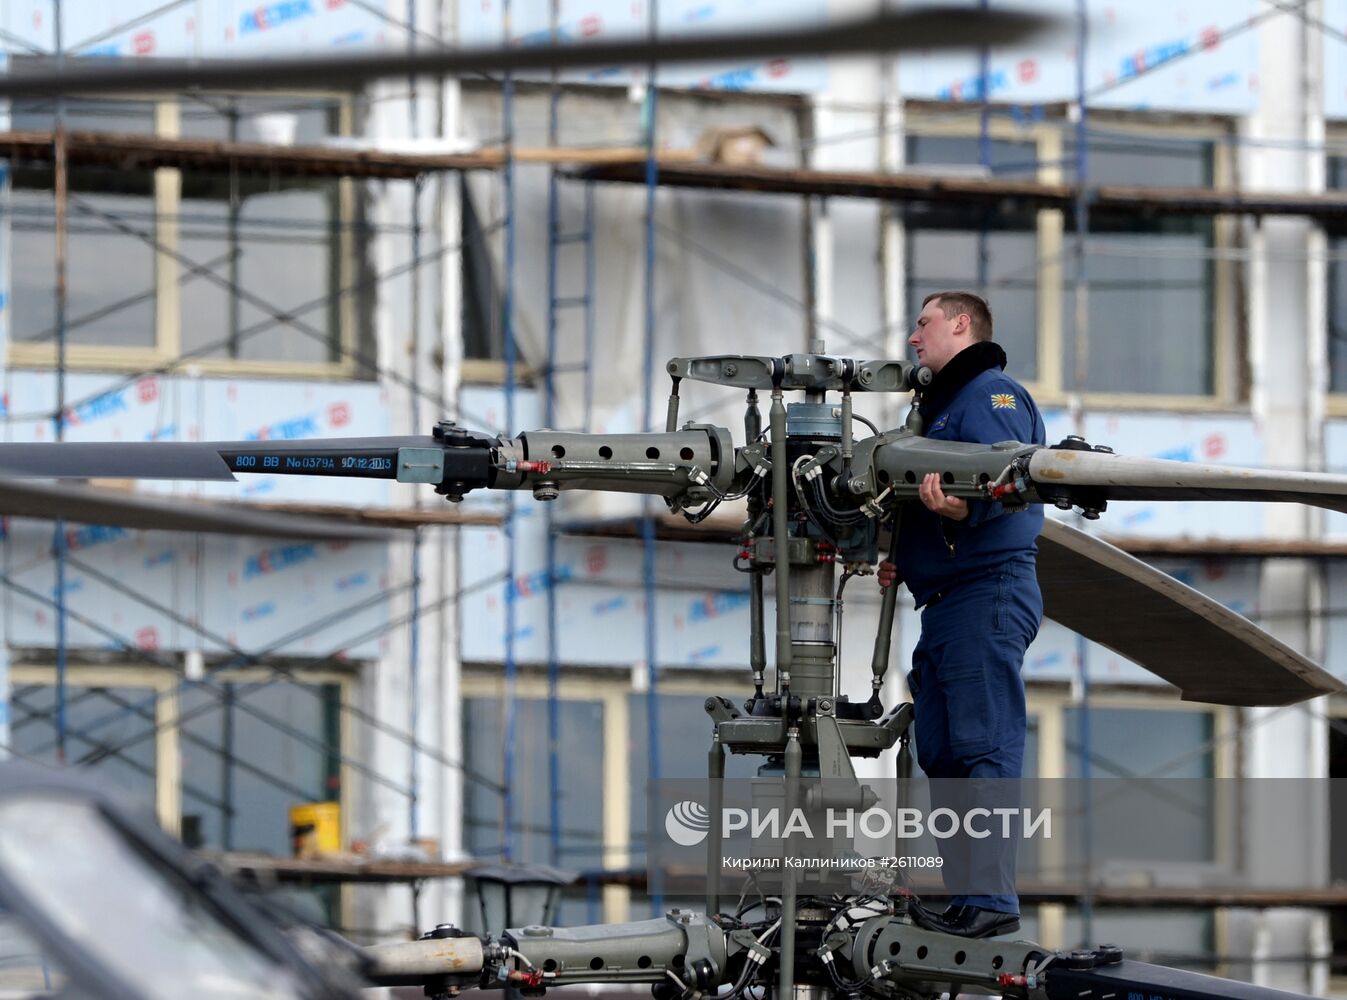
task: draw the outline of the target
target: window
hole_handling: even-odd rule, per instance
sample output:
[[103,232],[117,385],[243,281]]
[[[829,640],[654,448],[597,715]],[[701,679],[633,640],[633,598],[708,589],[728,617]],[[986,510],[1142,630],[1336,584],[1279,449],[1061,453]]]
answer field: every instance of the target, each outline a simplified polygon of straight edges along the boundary
[[[66,336],[68,347],[91,346],[153,348],[155,339],[154,299],[155,283],[154,251],[155,217],[153,174],[109,168],[71,168],[68,173]],[[54,168],[49,164],[20,164],[13,169],[10,195],[12,343],[50,349],[57,339]],[[153,131],[153,107],[146,103],[71,101],[63,112],[66,129],[142,133]],[[11,114],[15,131],[50,131],[55,124],[51,101],[16,102]]]
[[[343,357],[343,330],[353,322],[368,325],[371,294],[334,295],[357,282],[356,255],[365,242],[361,214],[351,181],[272,174],[208,174],[196,171],[184,175],[179,216],[179,246],[184,272],[193,264],[206,267],[212,274],[184,284],[181,296],[183,352],[206,358],[287,363],[341,364]],[[207,96],[182,106],[182,137],[249,142],[287,140],[313,145],[340,131],[341,107],[335,100],[295,97],[246,98]],[[277,313],[293,316],[293,321],[278,321]]]
[[1093,873],[1102,865],[1145,868],[1151,865],[1182,866],[1215,861],[1215,761],[1213,749],[1214,715],[1209,712],[1090,707],[1087,711],[1070,706],[1064,713],[1067,778],[1090,778],[1088,800],[1080,803],[1090,809],[1090,823],[1073,824],[1078,832],[1090,835],[1088,846],[1080,836],[1066,838],[1066,853],[1072,868],[1089,861]]
[[[286,374],[367,374],[351,360],[354,353],[371,349],[374,288],[362,265],[367,238],[359,187],[349,180],[252,173],[72,167],[69,172],[67,330],[71,364],[98,367],[145,368],[189,354],[206,370],[275,371]],[[180,105],[133,101],[74,101],[63,111],[66,128],[232,141],[320,143],[328,136],[349,130],[348,104],[339,97],[197,95]],[[40,165],[16,168],[11,199],[14,314],[9,360],[20,365],[50,365],[56,329],[54,169]],[[15,107],[14,128],[50,130],[55,118],[51,102],[35,101]]]
[[[1038,297],[1039,269],[1036,213],[1030,209],[1005,210],[952,205],[942,206],[908,205],[903,214],[906,229],[907,299],[911,316],[915,316],[925,295],[944,290],[971,290],[986,297],[993,311],[995,336],[1009,356],[1009,372],[1022,381],[1033,382],[1039,379],[1038,338]],[[918,136],[908,138],[907,159],[910,166],[976,168],[982,152],[976,137]],[[1033,173],[1038,148],[1031,142],[993,141],[989,145],[991,170],[998,174]]]
[[491,234],[495,227],[491,220],[484,218],[482,207],[488,204],[483,185],[473,185],[465,172],[459,179],[462,210],[461,236],[463,251],[460,256],[462,269],[462,324],[465,359],[476,361],[498,361],[504,358],[503,302],[502,295],[491,252]]
[[[560,865],[573,869],[602,868],[603,705],[600,701],[559,700],[560,721],[561,789],[550,788],[548,752],[548,701],[538,698],[518,698],[514,744],[513,825],[513,861],[551,863],[551,803],[555,793],[560,804]],[[463,704],[464,760],[470,776],[465,785],[465,849],[476,858],[500,857],[502,850],[503,798],[496,789],[471,778],[475,774],[497,784],[503,777],[503,700],[495,697],[468,697]]]
[[[706,695],[699,694],[681,694],[660,692],[659,711],[660,779],[705,779],[707,775],[707,753],[710,749],[714,724],[705,710]],[[637,867],[644,865],[649,824],[648,805],[655,798],[647,793],[649,778],[649,748],[648,701],[646,693],[635,693],[628,697],[630,728],[629,753],[629,791],[631,834],[631,864]],[[728,779],[747,779],[753,777],[767,758],[727,753],[725,773]]]
[[[117,789],[131,801],[152,810],[156,802],[156,714],[160,693],[153,687],[136,684],[129,677],[124,683],[101,685],[67,682],[65,701],[65,762],[91,769],[100,785]],[[53,670],[15,680],[10,698],[9,750],[19,757],[55,766],[59,764],[56,718],[56,690]]]
[[181,726],[183,838],[188,845],[213,849],[258,851],[284,856],[291,854],[289,808],[303,803],[341,800],[340,762],[341,688],[337,683],[301,684],[288,680],[253,677],[243,682],[216,675],[208,686],[184,686],[181,695]]
[[[1216,226],[1210,217],[1091,212],[1083,252],[1088,305],[1083,382],[1079,381],[1074,283],[1079,262],[1074,246],[1074,217],[1067,215],[1063,257],[1063,386],[1092,392],[1208,396],[1216,393],[1216,271],[1213,261]],[[1152,140],[1131,137],[1091,139],[1088,148],[1088,185],[1141,185],[1171,187],[1211,187],[1214,179],[1214,146],[1206,141]],[[1066,164],[1074,171],[1076,145],[1066,144]]]
[[[1143,403],[1163,397],[1167,406],[1230,400],[1235,376],[1238,323],[1236,263],[1221,260],[1219,250],[1235,240],[1235,219],[1091,210],[1081,257],[1077,257],[1074,212],[1053,207],[913,205],[902,208],[906,229],[907,303],[913,316],[925,295],[946,288],[966,288],[986,295],[995,317],[995,337],[1007,350],[1010,374],[1029,384],[1043,405],[1060,404],[1068,392],[1081,392]],[[909,169],[1073,184],[1076,167],[1075,129],[1065,122],[1013,123],[994,118],[984,147],[975,120],[953,121],[947,111],[934,118],[911,117],[906,146]],[[1230,181],[1221,125],[1149,126],[1144,116],[1131,115],[1117,122],[1093,116],[1088,144],[1087,186],[1217,187]],[[1078,343],[1075,286],[1078,268],[1087,288],[1084,340]]]

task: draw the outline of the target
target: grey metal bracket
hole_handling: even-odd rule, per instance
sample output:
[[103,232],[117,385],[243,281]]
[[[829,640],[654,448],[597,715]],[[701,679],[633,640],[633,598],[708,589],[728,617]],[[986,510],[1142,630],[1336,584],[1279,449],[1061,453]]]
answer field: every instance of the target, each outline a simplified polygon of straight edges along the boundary
[[437,485],[443,481],[445,473],[444,451],[440,448],[403,447],[398,449],[397,456],[396,481],[404,483],[415,483]]
[[[779,718],[746,717],[719,723],[718,728],[721,741],[732,753],[770,754],[783,752],[786,742],[785,722]],[[865,721],[843,719],[834,720],[843,743],[853,756],[872,757],[893,746],[900,734],[892,728]],[[801,745],[808,747],[817,746],[817,728],[813,718],[804,718],[799,723]]]

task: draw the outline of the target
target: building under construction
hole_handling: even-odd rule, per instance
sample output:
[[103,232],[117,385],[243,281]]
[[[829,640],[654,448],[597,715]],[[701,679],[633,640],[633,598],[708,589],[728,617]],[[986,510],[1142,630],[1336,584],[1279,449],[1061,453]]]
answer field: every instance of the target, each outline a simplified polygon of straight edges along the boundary
[[[964,287],[987,297],[1013,374],[1043,407],[1050,442],[1076,433],[1127,454],[1284,469],[1347,471],[1347,45],[1342,0],[1139,0],[1128,7],[1040,0],[1060,21],[1058,33],[1026,49],[390,81],[357,90],[89,94],[12,102],[0,133],[4,190],[0,423],[4,442],[258,440],[429,433],[441,420],[497,435],[543,427],[616,433],[663,427],[668,357],[806,352],[899,359],[925,294]],[[409,485],[261,475],[232,484],[100,482],[100,513],[0,485],[5,745],[10,756],[83,766],[155,812],[162,826],[226,864],[296,881],[295,900],[358,941],[388,940],[466,914],[460,872],[476,861],[542,862],[579,873],[561,905],[562,923],[645,917],[646,783],[703,773],[707,694],[746,697],[749,599],[727,519],[691,529],[637,498],[573,494],[543,505],[523,494],[473,495],[460,505]],[[1323,996],[1347,994],[1347,815],[1292,817],[1271,846],[1198,824],[1190,842],[1147,853],[1098,824],[1083,856],[1104,859],[1081,883],[1026,897],[1024,936],[1054,948],[1109,939],[1142,956]],[[765,18],[806,25],[874,12],[876,0],[721,0],[596,0],[512,5],[511,0],[294,0],[257,7],[229,0],[99,5],[11,0],[0,6],[0,42],[9,60],[231,56],[571,40],[751,27]],[[1326,699],[1278,710],[1192,704],[1134,664],[1047,621],[1027,657],[1030,777],[1347,779],[1347,700]],[[1120,502],[1089,529],[1213,597],[1347,679],[1347,517],[1285,505]],[[331,802],[337,850],[296,859],[292,808]],[[684,418],[740,427],[742,399],[701,386],[685,392]],[[880,593],[864,579],[849,590],[848,635],[871,635]],[[1267,852],[1299,859],[1297,885],[1269,884],[1259,868]],[[893,662],[909,659],[920,622],[903,596]],[[907,397],[857,404],[878,427],[900,425]],[[847,658],[858,693],[870,678],[864,652]],[[888,697],[907,694],[894,669]]]

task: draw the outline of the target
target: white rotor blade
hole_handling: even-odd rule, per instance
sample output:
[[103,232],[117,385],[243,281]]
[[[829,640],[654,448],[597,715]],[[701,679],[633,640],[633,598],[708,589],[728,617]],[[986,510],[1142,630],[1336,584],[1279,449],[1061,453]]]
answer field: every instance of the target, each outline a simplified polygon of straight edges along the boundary
[[1035,451],[1029,462],[1030,479],[1048,489],[1055,485],[1101,487],[1109,500],[1242,500],[1266,502],[1296,502],[1347,513],[1347,476],[1210,465],[1152,458],[1140,458],[1093,451],[1045,448]]

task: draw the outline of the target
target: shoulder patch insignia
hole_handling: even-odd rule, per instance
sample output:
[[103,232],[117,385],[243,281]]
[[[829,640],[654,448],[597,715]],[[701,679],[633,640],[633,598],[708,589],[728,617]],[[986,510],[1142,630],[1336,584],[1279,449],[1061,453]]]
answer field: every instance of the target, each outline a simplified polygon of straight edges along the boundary
[[931,428],[931,431],[938,431],[944,428],[948,422],[948,413],[940,417]]
[[992,409],[1016,409],[1016,396],[1012,393],[993,393],[991,396]]

